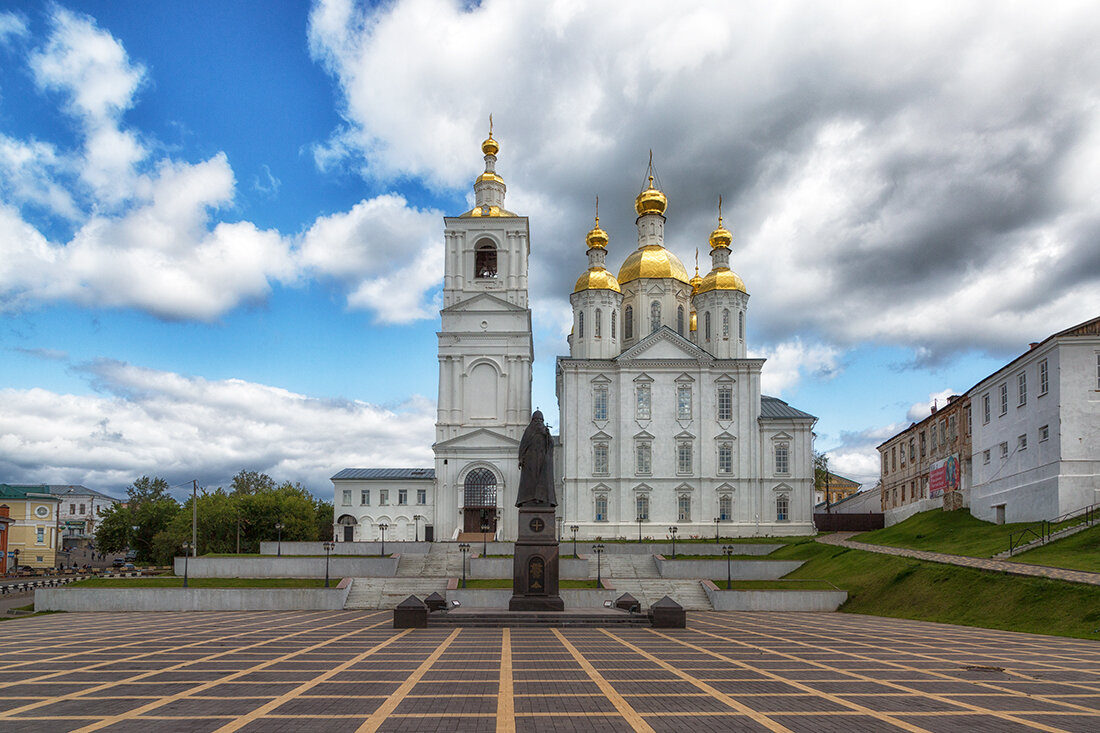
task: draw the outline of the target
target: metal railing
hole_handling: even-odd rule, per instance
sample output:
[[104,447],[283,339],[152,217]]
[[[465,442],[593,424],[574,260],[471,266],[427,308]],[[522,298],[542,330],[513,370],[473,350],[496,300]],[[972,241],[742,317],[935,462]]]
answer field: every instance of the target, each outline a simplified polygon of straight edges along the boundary
[[1054,535],[1068,529],[1082,525],[1089,525],[1100,521],[1100,504],[1094,504],[1087,507],[1070,512],[1051,520],[1044,520],[1009,534],[1009,544],[1008,553],[1010,557],[1020,548],[1038,541],[1042,545],[1049,543]]

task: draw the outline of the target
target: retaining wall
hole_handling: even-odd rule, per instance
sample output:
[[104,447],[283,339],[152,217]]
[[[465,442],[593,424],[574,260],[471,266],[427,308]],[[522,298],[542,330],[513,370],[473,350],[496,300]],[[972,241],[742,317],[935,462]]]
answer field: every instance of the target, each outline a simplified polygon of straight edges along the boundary
[[35,595],[35,611],[99,612],[211,611],[312,610],[343,610],[351,585],[347,582],[344,587],[322,588],[294,588],[282,589],[248,588],[217,589],[211,588],[63,588],[38,590]]
[[844,591],[772,590],[725,590],[717,589],[712,582],[703,581],[703,587],[715,611],[763,611],[786,612],[834,612],[847,600],[848,594]]
[[[617,555],[660,554],[671,554],[672,548],[671,541],[657,542],[604,543],[604,553]],[[676,542],[677,554],[710,555],[723,556],[720,544],[708,543],[688,543]],[[783,546],[782,544],[754,543],[752,544],[735,544],[736,554],[747,555],[767,555]],[[592,541],[577,540],[577,550],[579,554],[591,554]],[[560,551],[562,555],[572,555],[572,541],[567,539],[560,542]]]
[[[513,578],[514,565],[514,558],[470,558],[469,563],[469,577],[478,578]],[[588,560],[583,556],[577,559],[559,557],[559,577],[569,579],[585,579],[589,577]]]
[[[332,554],[337,555],[376,555],[381,554],[382,542],[337,542]],[[294,542],[282,541],[282,555],[324,555],[323,542]],[[387,540],[385,547],[387,553],[418,554],[427,554],[432,543],[422,542],[407,542],[403,541],[391,542]],[[278,542],[265,541],[260,543],[260,554],[276,556],[278,551]]]
[[[326,557],[284,557],[210,557],[188,558],[187,571],[190,578],[324,578]],[[341,557],[329,557],[329,574],[331,578],[350,577],[395,577],[399,559],[395,557],[365,557],[361,558]],[[174,561],[174,573],[179,576],[184,575],[184,558],[178,556]]]
[[[704,560],[671,560],[655,554],[654,558],[659,574],[664,578],[686,579],[721,578],[727,576],[727,563],[726,559]],[[734,560],[729,563],[733,579],[744,580],[768,580],[779,579],[799,568],[804,561],[762,560]]]

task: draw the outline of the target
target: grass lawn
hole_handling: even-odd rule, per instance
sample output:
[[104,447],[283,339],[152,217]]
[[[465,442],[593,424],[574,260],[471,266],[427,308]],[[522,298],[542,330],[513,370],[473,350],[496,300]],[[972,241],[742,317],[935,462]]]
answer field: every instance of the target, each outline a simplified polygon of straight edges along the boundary
[[966,510],[947,512],[938,509],[920,513],[894,526],[857,535],[853,539],[861,542],[976,557],[990,557],[1008,549],[1009,534],[1035,523],[993,524],[976,519]]
[[[835,591],[839,589],[830,582],[818,580],[734,580],[731,585],[731,590],[780,590],[791,591],[816,590]],[[726,590],[726,579],[711,579],[713,583],[721,590]]]
[[[726,561],[726,556],[722,554],[715,555],[689,554],[677,552],[675,560],[701,560]],[[767,555],[741,555],[735,554],[731,556],[731,561],[743,561],[747,560],[764,561],[774,560],[773,554]],[[664,554],[663,557],[669,561],[673,560],[671,554]]]
[[[510,578],[494,578],[482,579],[467,579],[467,589],[509,589],[513,588],[513,580]],[[559,581],[559,589],[597,589],[596,582],[594,579],[563,579]]]
[[[278,578],[189,578],[189,587],[198,588],[324,588],[324,579]],[[72,583],[62,588],[164,588],[183,587],[183,578],[179,576],[162,576],[160,577],[126,578],[92,578]],[[340,581],[340,577],[329,581],[334,588]]]
[[1012,561],[1093,572],[1100,572],[1100,525],[1098,525],[1047,545],[1034,549],[1013,557]]
[[770,556],[775,558],[806,560],[805,564],[785,578],[827,580],[850,594],[840,611],[1034,633],[1100,640],[1100,587],[1039,578],[1023,577],[872,553],[805,541],[781,548]]

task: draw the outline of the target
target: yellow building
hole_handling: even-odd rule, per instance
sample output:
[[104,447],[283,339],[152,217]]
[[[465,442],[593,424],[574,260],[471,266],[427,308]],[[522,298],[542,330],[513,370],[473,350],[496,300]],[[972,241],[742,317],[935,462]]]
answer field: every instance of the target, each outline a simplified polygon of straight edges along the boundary
[[52,568],[56,565],[59,539],[58,522],[58,497],[51,495],[46,485],[20,485],[0,484],[0,503],[8,507],[9,518],[14,521],[7,526],[8,569],[13,569],[17,566],[29,566],[35,568]]

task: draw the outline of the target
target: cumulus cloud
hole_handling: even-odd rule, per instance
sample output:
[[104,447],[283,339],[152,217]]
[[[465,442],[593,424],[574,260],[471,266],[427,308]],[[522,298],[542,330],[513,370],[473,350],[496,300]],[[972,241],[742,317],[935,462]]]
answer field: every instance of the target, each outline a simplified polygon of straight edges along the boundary
[[1095,184],[1100,163],[1099,17],[1087,3],[996,5],[846,3],[808,7],[769,3],[701,2],[673,15],[660,0],[639,1],[629,12],[601,3],[409,0],[364,7],[349,0],[321,0],[311,13],[310,50],[341,85],[344,123],[322,151],[327,167],[340,160],[375,177],[412,174],[440,189],[468,185],[481,165],[475,145],[494,111],[510,207],[532,218],[532,296],[563,301],[584,264],[583,238],[594,194],[601,195],[601,223],[610,234],[609,265],[613,270],[634,246],[632,203],[651,147],[669,198],[668,245],[687,263],[713,227],[716,197],[726,196],[726,223],[735,233],[733,264],[749,286],[757,338],[770,345],[810,336],[841,348],[866,341],[920,348],[926,362],[971,349],[1015,351],[1024,332],[1035,338],[1093,315],[1100,278],[1100,215]]
[[205,485],[227,485],[230,477],[243,468],[262,471],[282,480],[300,481],[320,496],[331,493],[330,475],[341,467],[398,465],[431,466],[435,403],[417,396],[395,407],[315,399],[278,388],[235,379],[214,381],[103,359],[78,368],[98,393],[87,395],[61,394],[42,389],[0,389],[0,472],[14,481],[77,483],[118,493],[137,476],[154,473],[175,482],[196,478]]
[[913,422],[919,422],[930,415],[933,407],[941,408],[947,405],[949,397],[961,394],[960,392],[950,389],[946,389],[939,392],[930,393],[928,401],[915,403],[907,410],[907,419]]
[[823,379],[831,378],[839,368],[838,362],[839,352],[836,348],[821,344],[805,344],[798,338],[772,346],[749,350],[749,357],[767,359],[761,374],[761,389],[768,394],[781,395],[785,390],[794,386],[804,377],[810,375]]
[[877,446],[907,427],[909,423],[905,422],[871,428],[859,431],[841,431],[839,444],[834,448],[826,452],[831,470],[863,484],[863,489],[872,488],[880,479],[880,455],[877,450]]

